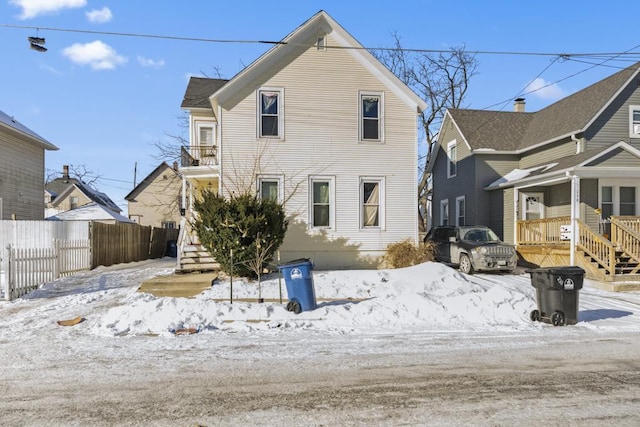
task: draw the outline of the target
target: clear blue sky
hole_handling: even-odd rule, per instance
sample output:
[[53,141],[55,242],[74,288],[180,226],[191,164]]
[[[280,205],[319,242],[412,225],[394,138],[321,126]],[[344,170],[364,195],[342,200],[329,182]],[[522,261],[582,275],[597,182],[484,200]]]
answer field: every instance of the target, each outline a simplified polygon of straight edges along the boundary
[[[338,1],[286,0],[273,2],[192,0],[186,1],[0,0],[0,51],[3,59],[0,68],[0,108],[60,148],[46,155],[46,169],[61,171],[64,164],[81,165],[103,177],[96,185],[126,211],[125,195],[132,189],[136,162],[138,182],[158,165],[154,143],[181,132],[178,120],[180,106],[189,76],[215,76],[216,69],[226,78],[230,78],[268,49],[269,45],[242,43],[213,43],[15,28],[9,25],[227,40],[280,40],[321,9],[326,11],[366,47],[391,47],[393,41],[390,32],[397,31],[405,48],[444,49],[465,44],[468,51],[567,53],[603,53],[639,51],[640,39],[637,35],[637,2],[623,0],[614,2],[565,0],[528,2],[463,0],[455,2],[422,0],[369,1],[343,0]],[[498,103],[495,109],[512,109],[511,101],[537,76],[543,84],[557,83],[527,96],[527,111],[534,111],[595,82],[638,59],[610,62],[605,66],[591,67],[599,59],[589,58],[553,62],[551,56],[478,54],[478,75],[474,77],[464,107],[482,109]],[[28,36],[46,37],[46,53],[29,49]]]

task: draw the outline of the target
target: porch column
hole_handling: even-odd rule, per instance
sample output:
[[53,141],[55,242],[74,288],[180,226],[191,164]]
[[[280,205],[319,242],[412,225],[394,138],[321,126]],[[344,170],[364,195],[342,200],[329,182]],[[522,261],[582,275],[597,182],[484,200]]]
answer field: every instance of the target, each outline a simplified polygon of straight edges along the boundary
[[580,178],[576,175],[571,175],[571,226],[570,255],[570,263],[573,267],[575,264],[575,257],[576,245],[578,234],[578,226],[577,221],[580,217]]

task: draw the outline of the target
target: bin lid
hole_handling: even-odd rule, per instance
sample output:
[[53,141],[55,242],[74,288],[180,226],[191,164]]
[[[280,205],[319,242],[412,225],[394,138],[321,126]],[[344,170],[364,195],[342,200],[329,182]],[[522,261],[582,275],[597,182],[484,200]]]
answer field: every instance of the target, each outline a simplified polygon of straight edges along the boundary
[[546,273],[556,275],[562,275],[560,274],[569,275],[576,275],[580,274],[584,276],[585,270],[580,267],[576,266],[552,266],[554,267],[539,268],[533,269],[529,269],[524,272],[529,273]]
[[292,260],[278,265],[278,268],[282,268],[291,266],[295,265],[311,263],[311,260],[308,258],[301,258],[293,260]]

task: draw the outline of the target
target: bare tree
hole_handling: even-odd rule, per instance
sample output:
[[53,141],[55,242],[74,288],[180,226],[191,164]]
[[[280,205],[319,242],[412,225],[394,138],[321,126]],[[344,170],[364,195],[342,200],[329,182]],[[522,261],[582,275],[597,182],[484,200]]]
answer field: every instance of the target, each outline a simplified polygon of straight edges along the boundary
[[[69,165],[69,176],[79,180],[84,183],[89,185],[93,185],[100,182],[102,175],[98,174],[87,168],[85,164],[78,165]],[[55,179],[60,177],[61,173],[60,171],[55,171],[51,169],[46,169],[45,183],[49,183]]]
[[[375,50],[371,53],[402,81],[419,95],[428,105],[427,109],[420,115],[421,133],[421,144],[425,144],[419,148],[420,157],[418,162],[420,178],[418,188],[418,195],[419,203],[425,213],[429,189],[429,175],[425,169],[433,154],[433,148],[437,140],[437,133],[447,108],[461,108],[467,91],[470,80],[476,73],[478,62],[474,55],[467,53],[464,46],[451,48],[448,52],[419,52],[403,49],[400,36],[393,31],[394,48],[386,49]],[[425,220],[419,210],[420,219],[419,224],[421,231],[425,231]]]

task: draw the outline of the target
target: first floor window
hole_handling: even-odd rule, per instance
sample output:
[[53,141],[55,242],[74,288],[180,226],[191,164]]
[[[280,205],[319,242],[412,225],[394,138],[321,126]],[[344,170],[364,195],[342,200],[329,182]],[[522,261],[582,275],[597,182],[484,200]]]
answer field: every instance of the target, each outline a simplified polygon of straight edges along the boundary
[[456,198],[456,225],[458,226],[462,226],[466,225],[465,222],[465,198],[466,197],[462,196]]
[[361,196],[362,228],[380,228],[382,223],[382,217],[383,211],[382,207],[383,197],[383,180],[379,178],[362,178],[360,189]]
[[176,223],[173,221],[163,221],[161,224],[163,229],[175,229],[176,227]]
[[315,177],[310,179],[311,195],[311,219],[310,224],[315,228],[331,228],[333,224],[333,178],[327,178]]
[[263,200],[269,199],[274,201],[278,203],[282,203],[283,199],[282,195],[283,195],[282,183],[283,181],[282,177],[278,176],[258,176],[258,196]]
[[446,198],[445,200],[441,200],[440,205],[440,225],[444,225],[445,226],[449,224],[449,202]]

